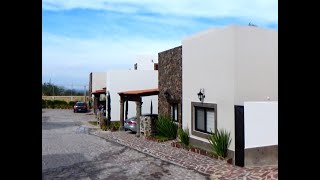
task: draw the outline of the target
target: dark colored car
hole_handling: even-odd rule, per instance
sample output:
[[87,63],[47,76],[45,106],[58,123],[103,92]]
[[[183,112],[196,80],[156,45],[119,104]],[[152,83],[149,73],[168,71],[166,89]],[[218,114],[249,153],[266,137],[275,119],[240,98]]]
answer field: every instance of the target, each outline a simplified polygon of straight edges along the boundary
[[87,112],[87,104],[84,102],[77,102],[74,106],[73,108],[74,112],[74,113],[79,112]]
[[[136,117],[132,117],[127,119],[124,121],[124,127],[125,131],[129,130],[133,132],[136,132],[137,128],[136,126],[137,122],[137,118]],[[141,115],[141,117],[145,117],[148,116],[152,118],[153,119],[158,119],[158,115],[156,114],[145,114]]]

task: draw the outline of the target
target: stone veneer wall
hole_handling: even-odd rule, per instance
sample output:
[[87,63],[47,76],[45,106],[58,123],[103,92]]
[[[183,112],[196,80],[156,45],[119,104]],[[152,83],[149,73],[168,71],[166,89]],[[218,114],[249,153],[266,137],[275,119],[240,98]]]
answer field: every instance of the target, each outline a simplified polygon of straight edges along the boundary
[[170,104],[166,98],[164,94],[167,90],[172,96],[174,101],[178,102],[178,120],[181,126],[182,118],[182,62],[182,45],[174,48],[158,53],[158,80],[159,78],[158,85],[159,90],[158,101],[158,111],[159,115],[166,115],[170,116],[171,112],[171,108]]

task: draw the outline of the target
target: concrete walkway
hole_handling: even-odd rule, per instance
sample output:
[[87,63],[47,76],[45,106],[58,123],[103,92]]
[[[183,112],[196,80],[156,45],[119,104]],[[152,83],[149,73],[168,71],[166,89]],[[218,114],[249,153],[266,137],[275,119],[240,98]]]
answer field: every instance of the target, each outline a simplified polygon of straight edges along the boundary
[[210,158],[206,156],[201,155],[179,148],[172,147],[170,144],[172,141],[163,142],[161,143],[148,140],[141,137],[139,138],[135,137],[135,135],[128,132],[113,132],[107,131],[95,130],[90,132],[90,134],[95,135],[108,140],[113,141],[131,148],[135,149],[139,151],[183,167],[194,170],[204,174],[209,175],[211,179],[220,179],[218,180],[227,179],[278,179],[278,167],[276,166],[257,167],[243,168],[235,166],[229,164],[224,161]]

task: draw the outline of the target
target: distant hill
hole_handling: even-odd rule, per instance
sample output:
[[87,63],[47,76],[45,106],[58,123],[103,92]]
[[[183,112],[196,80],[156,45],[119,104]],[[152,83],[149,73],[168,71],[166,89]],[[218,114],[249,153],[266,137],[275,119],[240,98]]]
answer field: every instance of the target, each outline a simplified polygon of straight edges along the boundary
[[[58,86],[53,84],[54,83],[47,82],[42,84],[42,95],[47,96],[72,96],[70,95],[80,96],[84,95],[84,89],[68,89],[62,86]],[[87,90],[86,95],[90,94],[89,93]]]

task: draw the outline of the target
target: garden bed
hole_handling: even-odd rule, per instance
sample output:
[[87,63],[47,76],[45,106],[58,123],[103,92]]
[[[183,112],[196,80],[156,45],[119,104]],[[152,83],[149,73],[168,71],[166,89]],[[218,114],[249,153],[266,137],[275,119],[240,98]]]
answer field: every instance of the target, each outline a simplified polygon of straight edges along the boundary
[[222,160],[226,161],[227,163],[232,164],[232,158],[225,158],[212,155],[212,153],[198,147],[190,146],[186,146],[183,144],[179,142],[172,142],[171,145],[172,147],[181,148],[186,150],[192,152],[202,155],[207,156],[211,158]]
[[170,138],[154,135],[156,136],[150,136],[144,137],[148,140],[158,142],[163,142],[172,140],[174,139],[168,139]]

